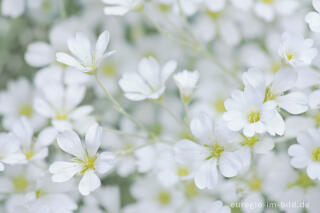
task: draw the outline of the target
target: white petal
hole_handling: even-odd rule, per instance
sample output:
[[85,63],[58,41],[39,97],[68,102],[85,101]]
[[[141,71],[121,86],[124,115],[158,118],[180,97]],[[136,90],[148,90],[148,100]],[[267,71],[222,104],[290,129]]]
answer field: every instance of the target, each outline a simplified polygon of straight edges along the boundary
[[61,63],[76,68],[80,70],[83,70],[84,68],[76,59],[68,54],[62,52],[58,52],[57,54],[56,52],[56,60]]
[[199,169],[195,172],[195,176],[194,178],[196,186],[200,189],[206,189],[204,188],[212,189],[215,187],[218,181],[217,163],[216,159],[211,159],[205,161],[201,164]]
[[295,71],[290,69],[280,69],[276,74],[273,82],[271,88],[272,92],[276,93],[277,94],[281,94],[281,93],[291,89],[294,87],[297,80],[297,75]]
[[85,172],[79,184],[79,190],[82,195],[88,195],[93,191],[100,187],[101,183],[100,179],[99,178],[95,173],[93,170],[89,170]]
[[311,163],[307,168],[307,172],[308,176],[312,179],[316,179],[320,180],[320,163]]
[[173,61],[168,61],[164,66],[161,71],[161,80],[163,84],[166,82],[166,81],[175,70],[176,70],[177,66],[177,62],[172,60]]
[[115,15],[122,16],[126,14],[129,10],[129,8],[127,8],[119,6],[109,6],[104,8],[104,13],[107,15]]
[[102,136],[102,128],[97,124],[95,124],[91,126],[87,132],[85,138],[85,142],[86,148],[88,152],[89,156],[94,156],[97,152],[101,144]]
[[78,107],[70,114],[70,118],[74,119],[75,120],[81,119],[82,118],[86,116],[92,112],[93,111],[93,107],[90,105],[83,105],[79,107]]
[[95,167],[98,173],[103,174],[110,171],[115,165],[116,161],[116,158],[114,154],[110,152],[102,152],[98,157],[96,160],[96,162]]
[[51,106],[46,102],[42,99],[38,98],[35,98],[33,108],[34,106],[35,111],[39,113],[41,115],[48,118],[48,117],[52,117],[54,114],[54,112]]
[[51,46],[48,44],[44,42],[36,42],[31,44],[30,44],[27,49],[27,51],[25,55],[25,59],[28,64],[35,67],[42,67],[48,65],[54,61],[54,52]]
[[31,143],[32,141],[33,133],[33,129],[29,121],[26,117],[22,117],[13,125],[12,130],[12,132],[19,138],[22,144],[20,145],[27,145]]
[[308,109],[308,100],[305,94],[304,94],[300,92],[293,92],[286,95],[281,96],[276,99],[278,102],[280,107],[292,114],[300,114],[307,111]]
[[36,142],[36,146],[41,146],[39,147],[48,146],[55,140],[57,136],[57,131],[56,129],[51,127],[48,127],[43,130],[42,130],[38,136],[38,138]]
[[291,160],[291,165],[296,168],[305,168],[308,164],[310,161],[307,156],[306,150],[300,145],[296,144],[292,145],[291,145],[288,150],[288,154],[293,157]]
[[71,131],[66,131],[57,136],[57,141],[59,146],[62,150],[79,158],[80,159],[84,159],[85,155],[85,152],[82,145],[81,141],[79,137],[75,132]]
[[200,113],[200,114],[192,119],[190,124],[190,128],[193,135],[204,143],[208,143],[207,144],[213,141],[214,140],[213,131],[213,126],[211,118],[205,113]]
[[49,171],[49,172],[53,174],[52,179],[53,182],[65,182],[69,180],[76,174],[80,172],[81,172],[82,168],[80,164],[78,163],[69,162],[57,161],[59,162],[55,162],[50,166]]
[[309,98],[309,106],[310,104],[311,109],[316,109],[320,108],[320,90],[315,90],[317,91],[312,92]]
[[147,57],[149,58],[144,58],[140,61],[138,71],[141,76],[151,88],[155,89],[159,89],[157,88],[161,87],[160,83],[160,68],[158,62],[152,57]]
[[219,164],[219,168],[222,175],[226,177],[232,177],[236,176],[241,169],[242,167],[241,162],[240,162],[238,157],[233,153],[229,152],[223,152],[220,159]]
[[83,99],[85,95],[86,88],[84,86],[72,85],[71,85],[66,88],[64,96],[65,96],[65,106],[64,106],[67,111],[70,111],[74,109]]
[[105,32],[101,33],[96,43],[95,52],[96,59],[98,59],[102,57],[103,57],[104,53],[106,50],[109,43],[110,36],[108,31],[103,31]]
[[205,148],[199,145],[192,141],[188,140],[182,140],[178,142],[177,142],[174,148],[175,154],[177,160],[182,163],[191,162],[193,161],[198,162],[206,158],[208,156],[204,156],[204,155],[206,152]]

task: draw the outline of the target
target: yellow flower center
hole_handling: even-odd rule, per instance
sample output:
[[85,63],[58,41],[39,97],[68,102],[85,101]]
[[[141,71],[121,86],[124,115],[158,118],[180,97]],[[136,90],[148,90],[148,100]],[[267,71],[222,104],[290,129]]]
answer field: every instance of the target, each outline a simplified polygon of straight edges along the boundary
[[24,192],[27,188],[29,184],[28,180],[23,176],[17,176],[19,177],[14,177],[12,180],[15,191],[20,192]]
[[274,73],[274,74],[278,72],[281,68],[281,64],[273,64],[271,70],[272,68],[272,73]]
[[300,187],[304,189],[306,189],[310,187],[316,186],[316,184],[313,180],[309,178],[307,174],[303,172],[299,172],[297,180],[295,182],[291,183],[288,184],[288,188],[295,187],[295,186]]
[[260,119],[260,112],[257,110],[250,110],[248,114],[247,118],[250,123],[254,123],[259,121]]
[[214,20],[218,20],[221,16],[222,12],[214,12],[207,10],[206,12],[211,19]]
[[192,182],[185,185],[185,191],[186,195],[189,199],[198,195],[199,193],[199,191],[195,184]]
[[270,100],[274,100],[277,96],[276,94],[272,93],[270,88],[268,87],[267,86],[265,93],[264,103],[265,102],[266,102]]
[[171,194],[169,192],[165,191],[161,191],[160,193],[159,191],[158,198],[159,202],[164,205],[166,205],[170,203],[171,201]]
[[250,189],[254,191],[259,191],[261,189],[262,185],[262,180],[256,176],[255,176],[249,181],[247,182],[249,183],[247,183]]
[[82,174],[89,170],[95,170],[95,162],[97,158],[97,156],[91,157],[87,156],[87,161],[84,161],[78,158],[74,158],[73,161],[75,161],[79,163],[83,164],[83,168],[81,172],[79,173]]
[[115,76],[116,72],[116,65],[113,63],[108,63],[104,65],[103,68],[103,73],[104,75],[109,77],[114,76]]
[[39,189],[35,192],[36,194],[36,198],[38,199],[44,194],[43,190]]
[[315,148],[312,152],[312,160],[318,162],[320,162],[320,147]]
[[218,99],[214,104],[214,106],[217,111],[217,112],[222,114],[222,113],[226,112],[226,110],[224,104],[224,99]]
[[293,59],[295,57],[294,54],[288,52],[287,51],[286,56],[289,61]]
[[178,168],[177,173],[177,174],[179,177],[183,177],[189,175],[189,169],[186,167],[181,166],[181,167]]
[[262,0],[262,2],[266,4],[270,4],[274,3],[274,0]]
[[33,110],[32,106],[31,106],[27,104],[25,105],[24,105],[20,108],[19,113],[19,115],[29,117],[33,114]]
[[159,10],[162,12],[168,12],[170,9],[170,7],[166,4],[158,4]]
[[[212,158],[220,158],[223,151],[224,151],[224,147],[219,145],[220,144],[215,144],[215,145],[211,147],[211,155],[205,159],[208,160]],[[206,145],[204,146],[208,147],[210,146]]]
[[243,145],[251,147],[252,147],[261,139],[257,136],[249,137],[245,137],[244,135],[244,138]]
[[35,153],[32,151],[28,151],[24,153],[27,160],[29,160],[33,157]]
[[64,121],[62,120],[67,120],[68,116],[66,113],[59,113],[59,111],[56,115],[56,119],[59,120]]

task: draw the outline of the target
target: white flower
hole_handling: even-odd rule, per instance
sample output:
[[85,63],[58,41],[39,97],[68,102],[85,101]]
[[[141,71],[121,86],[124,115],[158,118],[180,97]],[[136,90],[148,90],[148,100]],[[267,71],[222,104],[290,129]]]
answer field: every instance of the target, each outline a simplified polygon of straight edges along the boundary
[[5,129],[10,130],[13,124],[22,116],[24,116],[28,118],[33,128],[37,130],[42,127],[46,120],[34,110],[33,103],[35,95],[35,91],[30,83],[24,78],[20,78],[15,81],[10,81],[8,84],[7,90],[0,93],[0,113],[3,117],[2,123]]
[[[155,182],[154,176],[149,175],[139,179],[135,182],[131,188],[131,192],[133,196],[138,202],[141,206],[145,211],[152,209],[152,212],[159,213],[165,212],[166,213],[176,213],[183,202],[185,200],[181,191],[173,187],[164,187],[156,181]],[[141,212],[140,210],[136,212]]]
[[59,183],[53,183],[47,175],[38,178],[36,185],[33,191],[26,194],[26,204],[27,209],[31,212],[38,213],[42,213],[47,211],[51,213],[59,213],[63,212],[70,213],[77,209],[77,205],[75,201],[71,197],[70,195],[66,194],[70,189],[71,182],[65,184]]
[[17,18],[22,15],[25,11],[27,9],[35,9],[40,7],[43,1],[44,0],[3,0],[1,6],[2,10],[2,14],[5,16],[8,16],[12,18]]
[[320,107],[320,90],[316,90],[312,92],[309,97],[309,104],[311,109],[319,109]]
[[113,167],[115,163],[115,155],[110,152],[103,152],[99,154],[97,152],[101,144],[101,139],[102,129],[98,125],[94,125],[87,131],[84,143],[82,143],[79,137],[75,132],[71,131],[66,131],[59,135],[57,140],[60,148],[64,151],[74,156],[71,162],[62,161],[54,162],[50,167],[49,171],[53,174],[52,179],[55,182],[64,182],[70,180],[73,176],[77,174],[82,176],[79,186],[79,190],[81,194],[86,195],[90,194],[93,191],[100,187],[101,183],[97,173],[102,174],[110,171]]
[[218,12],[224,9],[226,4],[226,0],[214,0],[216,1],[208,0],[204,0],[204,2],[208,9],[213,12]]
[[19,148],[19,142],[17,138],[13,134],[9,133],[0,133],[0,171],[3,171],[5,168],[5,164],[18,164],[25,163],[24,159],[24,155],[21,152]]
[[52,85],[49,85],[41,89],[43,94],[35,98],[34,105],[35,110],[40,114],[47,118],[51,119],[52,125],[59,131],[70,130],[74,128],[83,129],[78,126],[79,122],[88,127],[93,122],[89,115],[92,111],[93,107],[88,105],[84,106],[77,107],[83,99],[85,94],[85,88],[81,86],[72,85],[65,88],[60,84],[56,84]]
[[34,139],[33,129],[29,121],[24,117],[23,117],[17,121],[13,126],[12,129],[12,133],[18,138],[21,148],[22,153],[25,155],[25,160],[30,161],[35,161],[42,160],[47,157],[48,153],[48,146],[55,140],[57,132],[54,128],[50,127],[48,127],[41,131],[38,136],[37,139]]
[[308,102],[307,98],[305,94],[301,92],[290,92],[291,89],[294,89],[297,79],[297,73],[290,69],[280,69],[275,75],[273,79],[270,79],[259,70],[255,69],[249,69],[247,72],[243,74],[243,78],[244,84],[248,84],[258,89],[265,91],[265,95],[264,102],[273,101],[281,108],[292,114],[300,114],[306,112],[308,109]]
[[105,52],[109,43],[109,32],[105,31],[101,33],[97,41],[94,50],[91,46],[90,40],[86,36],[81,33],[76,33],[75,38],[68,39],[68,47],[71,52],[74,55],[72,56],[66,53],[60,52],[56,53],[56,58],[58,62],[62,63],[75,68],[85,73],[94,74],[102,61],[109,56],[115,52],[113,51],[109,52]]
[[142,4],[143,0],[101,0],[108,5],[104,7],[104,13],[107,15],[115,15],[122,16],[126,14],[130,11],[136,9]]
[[119,81],[120,88],[125,92],[125,96],[129,99],[135,101],[139,101],[147,99],[158,99],[162,95],[166,88],[165,84],[170,75],[176,70],[177,64],[175,61],[170,61],[165,64],[161,70],[157,61],[154,58],[150,57],[148,58],[144,58],[139,62],[138,72],[133,72],[125,73]]
[[317,12],[310,12],[306,15],[305,20],[309,25],[310,29],[314,32],[320,32],[320,0],[314,0],[312,1],[313,7]]
[[227,122],[229,128],[234,131],[240,131],[242,128],[244,136],[251,137],[256,133],[261,133],[268,132],[272,135],[278,134],[281,135],[284,133],[284,123],[281,117],[276,112],[276,103],[273,101],[264,102],[265,96],[265,90],[260,90],[255,88],[250,85],[246,85],[244,91],[237,90],[233,92],[231,96],[233,98],[225,100],[225,105],[226,111],[223,115],[223,119]]
[[218,172],[217,167],[219,166],[220,173],[225,177],[233,177],[248,167],[250,162],[250,154],[249,149],[245,148],[245,147],[238,149],[233,140],[234,133],[227,130],[222,120],[218,120],[214,129],[210,119],[206,114],[202,113],[191,121],[190,126],[192,133],[200,142],[200,144],[189,140],[180,140],[175,146],[175,152],[178,162],[191,162],[193,167],[195,185],[200,189],[208,188],[211,189],[216,186],[218,179]]
[[258,0],[254,7],[254,10],[257,15],[262,18],[266,21],[270,22],[274,20],[277,14],[283,16],[292,14],[298,7],[299,5],[297,1],[293,0],[279,0],[281,1],[275,0]]
[[192,95],[194,89],[199,79],[199,72],[197,71],[193,71],[193,72],[185,70],[181,72],[176,74],[173,76],[174,80],[180,91],[181,97],[182,97],[184,101],[189,102]]
[[282,35],[282,43],[279,49],[279,54],[285,61],[287,63],[294,67],[306,65],[310,65],[312,61],[316,56],[318,52],[316,48],[312,48],[314,43],[312,39],[305,39],[300,35],[292,34],[287,32]]
[[307,168],[307,172],[308,176],[312,179],[319,179],[320,181],[320,143],[319,139],[320,135],[320,131],[315,129],[310,129],[305,133],[299,134],[297,138],[298,144],[291,145],[289,148],[288,152],[291,157],[292,155],[291,164],[292,166],[300,169]]
[[272,150],[274,147],[274,142],[272,138],[270,137],[264,137],[260,135],[255,135],[251,137],[242,136],[241,139],[241,144],[244,146],[250,147],[254,153],[261,154],[265,154]]

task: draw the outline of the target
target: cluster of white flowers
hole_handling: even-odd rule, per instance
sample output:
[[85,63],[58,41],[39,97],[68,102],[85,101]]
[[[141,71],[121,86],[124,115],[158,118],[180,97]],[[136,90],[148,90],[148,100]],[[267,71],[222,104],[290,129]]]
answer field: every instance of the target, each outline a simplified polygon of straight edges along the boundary
[[205,213],[320,213],[320,0],[76,0],[2,0],[1,5],[0,28],[0,110],[0,213]]

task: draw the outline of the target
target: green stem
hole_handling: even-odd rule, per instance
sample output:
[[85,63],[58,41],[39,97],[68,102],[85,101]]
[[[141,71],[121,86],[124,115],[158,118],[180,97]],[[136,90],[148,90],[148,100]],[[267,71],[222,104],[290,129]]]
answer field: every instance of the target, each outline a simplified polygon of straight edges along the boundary
[[120,103],[115,99],[114,98],[103,85],[99,79],[98,78],[97,73],[95,73],[95,78],[98,84],[102,89],[106,95],[107,97],[111,102],[116,110],[123,115],[133,122],[133,123],[141,129],[150,134],[148,130],[138,121],[135,119],[121,107]]
[[149,139],[141,135],[130,133],[125,132],[118,130],[105,127],[103,127],[103,130],[119,135],[124,136],[133,137],[141,139],[144,139],[146,140]]

